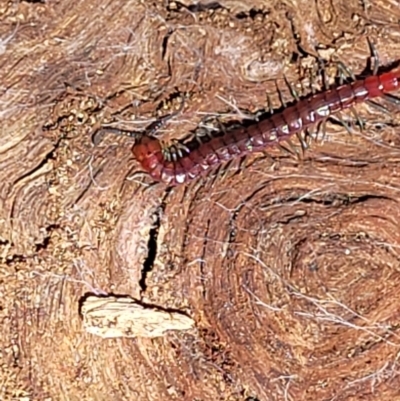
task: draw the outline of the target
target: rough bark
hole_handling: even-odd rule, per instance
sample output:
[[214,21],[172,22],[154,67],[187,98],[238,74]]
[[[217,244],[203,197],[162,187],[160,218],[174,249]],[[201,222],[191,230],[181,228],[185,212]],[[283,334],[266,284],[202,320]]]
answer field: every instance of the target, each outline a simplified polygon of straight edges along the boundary
[[[176,109],[185,96],[185,109],[157,134],[167,142],[185,137],[208,115],[217,113],[224,122],[240,119],[240,112],[253,113],[266,107],[266,93],[270,94],[274,108],[281,107],[277,87],[291,100],[284,76],[304,95],[310,93],[308,69],[316,65],[316,56],[332,61],[325,70],[332,83],[335,60],[341,60],[359,75],[367,66],[369,53],[366,36],[376,45],[383,66],[400,60],[398,0],[356,1],[263,0],[245,1],[111,1],[103,0],[50,2],[5,1],[0,4],[0,236],[1,400],[62,400],[362,400],[400,400],[398,356],[399,351],[400,215],[400,140],[399,111],[391,104],[388,115],[368,105],[357,106],[357,115],[366,121],[366,128],[350,136],[342,126],[329,124],[324,140],[313,143],[302,159],[274,148],[227,167],[226,171],[171,190],[144,177],[131,153],[132,139],[108,135],[95,147],[90,136],[100,124],[136,130],[144,129],[151,121]],[[188,315],[195,327],[160,337],[104,339],[85,332],[80,309],[90,295],[129,297],[149,307]]]

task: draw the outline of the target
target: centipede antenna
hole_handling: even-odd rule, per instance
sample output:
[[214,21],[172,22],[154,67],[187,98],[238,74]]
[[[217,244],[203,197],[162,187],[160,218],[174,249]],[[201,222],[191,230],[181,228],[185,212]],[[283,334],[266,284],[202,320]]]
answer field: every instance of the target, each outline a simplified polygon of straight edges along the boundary
[[109,133],[117,135],[125,136],[137,139],[144,135],[144,131],[134,131],[122,129],[111,127],[103,127],[99,129],[94,131],[91,136],[91,141],[93,145],[97,146],[101,141],[106,133]]
[[379,55],[374,44],[373,44],[369,38],[368,36],[367,39],[367,40],[372,57],[374,60],[373,75],[377,75],[379,67],[380,62],[379,57]]
[[179,114],[180,114],[184,107],[185,103],[185,98],[183,98],[179,108],[175,111],[171,113],[160,118],[149,126],[146,130],[146,135],[152,136],[161,128],[166,124],[166,122],[173,118]]

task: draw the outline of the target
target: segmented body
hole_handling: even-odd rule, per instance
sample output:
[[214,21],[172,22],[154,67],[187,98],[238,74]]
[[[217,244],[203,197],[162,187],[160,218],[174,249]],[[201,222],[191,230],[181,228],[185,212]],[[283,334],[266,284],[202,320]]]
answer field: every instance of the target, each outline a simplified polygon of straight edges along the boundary
[[241,157],[250,153],[262,151],[275,144],[287,140],[292,136],[325,120],[334,114],[349,108],[358,103],[382,96],[400,88],[400,68],[380,75],[372,75],[366,78],[318,93],[301,100],[277,113],[270,116],[247,127],[236,128],[202,143],[196,142],[185,144],[186,151],[174,161],[166,157],[159,139],[144,135],[133,147],[132,151],[144,170],[150,174],[155,180],[164,182],[170,185],[176,185],[185,183],[207,172],[214,167],[237,157]]

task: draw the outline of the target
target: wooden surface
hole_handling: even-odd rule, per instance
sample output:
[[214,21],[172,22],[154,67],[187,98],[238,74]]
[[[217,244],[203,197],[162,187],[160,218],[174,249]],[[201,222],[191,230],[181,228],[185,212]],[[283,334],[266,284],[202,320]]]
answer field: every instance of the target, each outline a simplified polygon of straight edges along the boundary
[[[309,71],[316,67],[316,56],[328,60],[326,71],[331,83],[339,59],[359,75],[368,65],[367,35],[376,45],[383,66],[400,60],[399,30],[400,12],[397,0],[316,2],[307,0],[191,2],[98,0],[49,2],[5,1],[0,4],[0,319],[1,400],[242,400],[251,401],[324,400],[399,400],[400,254],[400,110],[389,104],[390,115],[368,105],[357,106],[358,117],[366,120],[366,130],[349,135],[342,126],[329,123],[324,141],[313,143],[302,160],[279,149],[255,155],[189,185],[170,189],[143,176],[131,154],[131,138],[108,135],[95,147],[90,136],[101,124],[140,131],[157,118],[176,110],[185,96],[185,108],[157,134],[167,142],[187,136],[207,115],[217,115],[224,122],[240,119],[240,113],[253,113],[266,107],[267,92],[276,108],[281,107],[277,86],[287,101],[291,100],[284,76],[304,95],[310,94]],[[190,329],[169,331],[164,336],[105,339],[85,331],[81,309],[90,296],[132,298],[145,308],[186,315],[195,323]]]

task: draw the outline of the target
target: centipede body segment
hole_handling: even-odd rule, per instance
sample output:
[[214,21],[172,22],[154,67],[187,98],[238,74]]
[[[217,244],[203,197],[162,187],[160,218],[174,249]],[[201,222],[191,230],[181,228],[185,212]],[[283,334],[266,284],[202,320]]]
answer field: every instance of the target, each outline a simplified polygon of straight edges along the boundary
[[300,100],[293,105],[250,126],[236,128],[212,139],[186,151],[183,155],[175,160],[170,160],[166,158],[161,144],[158,139],[145,135],[136,142],[132,150],[134,155],[144,170],[150,174],[153,179],[172,185],[182,184],[198,177],[218,165],[234,158],[261,151],[280,142],[288,140],[292,136],[325,120],[334,114],[367,100],[383,96],[398,89],[400,84],[400,68],[378,75],[373,75],[313,95],[307,98]]

